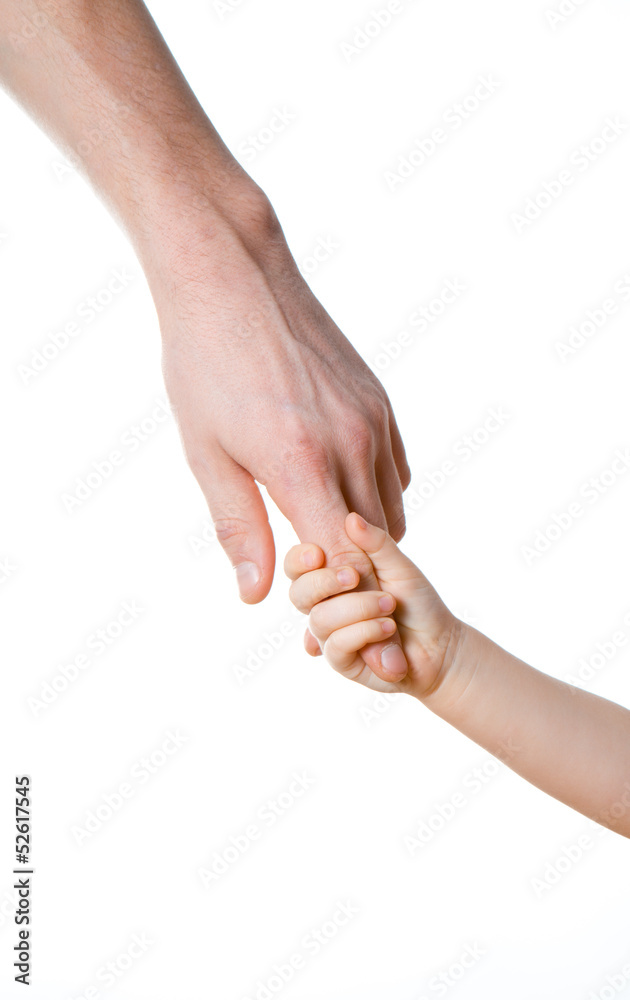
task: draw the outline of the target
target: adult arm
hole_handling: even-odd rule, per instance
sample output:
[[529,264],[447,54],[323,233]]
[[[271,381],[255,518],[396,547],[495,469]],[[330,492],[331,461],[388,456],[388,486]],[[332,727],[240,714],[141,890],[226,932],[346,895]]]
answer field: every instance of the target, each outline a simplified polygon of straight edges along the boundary
[[272,583],[275,561],[273,537],[257,482],[263,484],[301,538],[321,543],[331,562],[351,562],[362,573],[362,586],[374,585],[368,560],[349,543],[342,526],[346,512],[353,508],[400,538],[404,532],[402,493],[410,478],[401,438],[385,391],[301,278],[268,198],[231,155],[191,90],[144,4],[137,0],[109,0],[101,5],[88,0],[0,0],[0,77],[7,88],[90,181],[129,236],[149,283],[161,327],[165,381],[189,463],[207,499],[218,537],[237,572],[241,596],[250,604],[264,599]]

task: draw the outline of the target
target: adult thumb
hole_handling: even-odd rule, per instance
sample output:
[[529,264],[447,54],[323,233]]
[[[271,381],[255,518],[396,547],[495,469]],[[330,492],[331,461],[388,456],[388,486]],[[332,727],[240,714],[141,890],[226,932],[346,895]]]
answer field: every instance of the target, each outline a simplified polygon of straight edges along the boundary
[[272,531],[263,499],[253,476],[229,456],[224,454],[194,465],[193,472],[205,496],[213,522],[216,536],[235,569],[238,588],[242,600],[249,604],[256,604],[263,600],[269,592],[273,579],[275,563],[275,549]]

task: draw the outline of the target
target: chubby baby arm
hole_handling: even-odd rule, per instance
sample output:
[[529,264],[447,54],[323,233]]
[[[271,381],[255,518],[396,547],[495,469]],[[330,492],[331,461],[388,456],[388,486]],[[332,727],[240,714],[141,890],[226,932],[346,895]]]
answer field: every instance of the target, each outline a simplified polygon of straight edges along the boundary
[[[320,651],[337,671],[374,689],[407,692],[537,787],[597,822],[630,838],[630,711],[620,705],[574,687],[533,668],[451,614],[426,578],[382,529],[365,523],[357,514],[350,514],[345,522],[348,536],[369,555],[381,590],[367,593],[354,591],[359,576],[349,567],[343,584],[338,578],[340,567],[326,568],[324,552],[312,545],[295,546],[285,560],[285,570],[293,581],[289,595],[298,608],[309,615],[306,649],[315,656]],[[392,634],[395,619],[405,655],[389,683],[384,683],[369,670],[359,654],[363,646]],[[388,596],[395,602],[390,612],[385,602]]]

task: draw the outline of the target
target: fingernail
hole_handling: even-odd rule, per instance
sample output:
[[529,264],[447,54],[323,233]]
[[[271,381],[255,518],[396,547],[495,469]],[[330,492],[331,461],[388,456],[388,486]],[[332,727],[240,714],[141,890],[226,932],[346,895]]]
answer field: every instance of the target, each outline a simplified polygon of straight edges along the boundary
[[257,565],[252,562],[242,562],[235,569],[238,585],[241,597],[247,597],[255,587],[260,579],[260,571]]
[[313,568],[315,564],[315,556],[313,550],[308,550],[303,553],[302,558],[303,563],[309,568]]
[[381,653],[381,665],[384,671],[396,677],[401,678],[406,675],[408,667],[402,648],[397,644],[391,644],[384,649]]
[[356,513],[357,522],[359,527],[363,529],[367,529],[368,525],[367,521],[361,516],[357,514]]
[[390,595],[383,595],[379,600],[379,609],[385,613],[388,613],[393,610],[395,603],[394,598]]
[[390,619],[381,622],[382,630],[386,633],[391,633],[395,630],[396,626],[394,622]]
[[353,584],[355,579],[354,575],[351,570],[347,569],[342,569],[337,572],[337,578],[340,584],[347,586]]

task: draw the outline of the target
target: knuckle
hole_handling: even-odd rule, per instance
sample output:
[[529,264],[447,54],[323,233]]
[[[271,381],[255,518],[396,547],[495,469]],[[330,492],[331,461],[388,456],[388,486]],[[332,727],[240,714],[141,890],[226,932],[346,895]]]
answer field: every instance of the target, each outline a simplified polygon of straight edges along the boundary
[[333,660],[340,657],[341,651],[335,634],[333,631],[323,644],[322,650],[325,657]]
[[365,400],[371,423],[380,429],[383,429],[389,426],[389,419],[390,405],[389,400],[381,384],[379,382],[375,391]]
[[302,546],[297,545],[290,548],[285,557],[283,567],[285,575],[291,578],[295,573],[300,575],[304,572],[303,567],[300,562],[300,555],[302,550]]
[[391,405],[389,399],[382,386],[379,383],[379,392],[373,397],[372,408],[372,417],[381,427],[389,427],[390,419]]
[[339,542],[336,544],[334,543],[327,548],[328,559],[331,565],[337,566],[344,565],[349,565],[355,568],[359,573],[361,578],[373,572],[372,564],[368,556],[360,550],[355,548],[348,548],[347,543]]
[[323,638],[323,631],[319,620],[321,616],[317,613],[315,608],[313,608],[310,613],[308,619],[308,627],[311,633],[318,639]]
[[309,628],[314,635],[320,635],[327,630],[327,609],[325,605],[318,603],[312,609],[309,616]]
[[[314,583],[312,589],[312,597],[313,605],[318,605],[327,598],[339,587],[335,575],[328,570],[324,570],[315,577]],[[324,609],[320,608],[319,614],[322,614]]]
[[358,620],[365,621],[371,620],[375,616],[381,617],[383,613],[378,606],[378,597],[373,594],[368,595],[362,595],[359,597],[358,612]]
[[318,471],[320,467],[327,469],[328,465],[325,448],[312,431],[307,431],[300,435],[296,435],[291,441],[285,456],[288,468],[309,469],[313,471]]
[[275,478],[280,485],[289,492],[302,483],[327,478],[330,472],[330,459],[324,444],[313,427],[305,424],[294,424],[289,427],[285,427],[278,436],[284,445],[281,455],[281,460],[274,465]]
[[310,610],[310,605],[307,604],[299,586],[298,585],[299,581],[295,581],[289,588],[289,598],[292,604],[303,614],[308,614]]
[[222,546],[228,546],[235,540],[246,538],[249,532],[249,524],[240,518],[228,517],[218,519],[214,521],[214,528],[217,539]]
[[372,454],[374,446],[374,429],[368,420],[354,416],[354,419],[349,419],[346,423],[345,431],[348,444],[353,454],[362,459],[366,459]]

